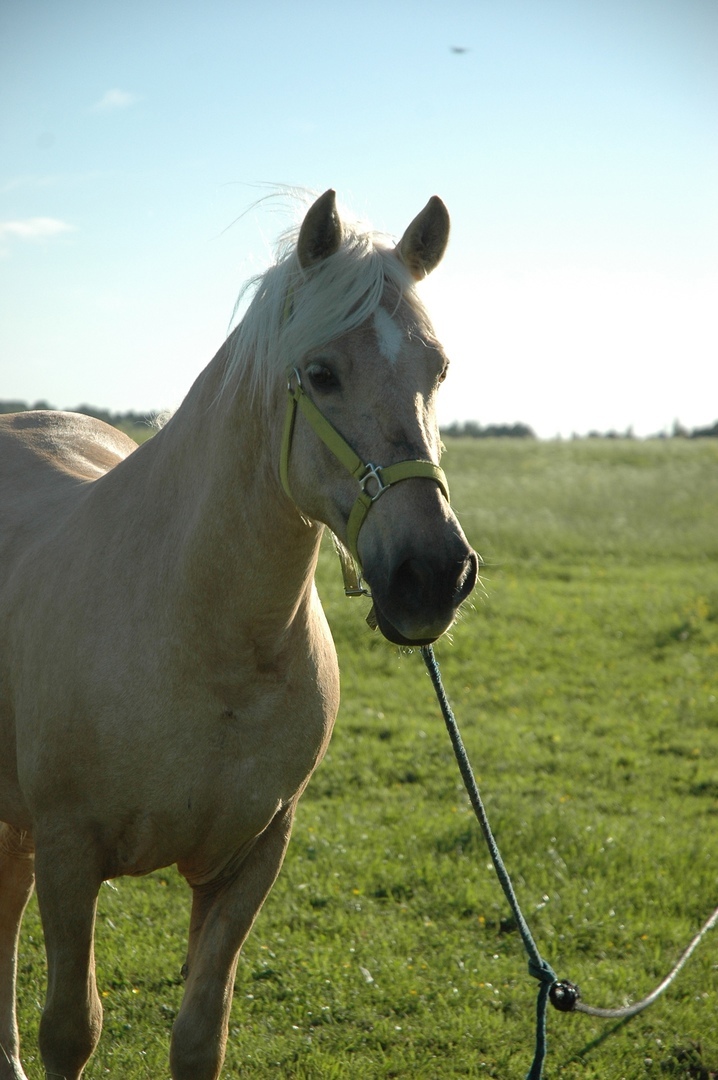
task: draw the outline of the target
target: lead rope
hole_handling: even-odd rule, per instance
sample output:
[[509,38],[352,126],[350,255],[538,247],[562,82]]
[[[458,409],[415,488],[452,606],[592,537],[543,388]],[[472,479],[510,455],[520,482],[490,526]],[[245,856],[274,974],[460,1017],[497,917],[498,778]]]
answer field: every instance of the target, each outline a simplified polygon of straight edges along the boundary
[[529,960],[528,970],[530,975],[539,980],[537,1011],[536,1047],[533,1062],[525,1080],[541,1080],[546,1048],[546,1011],[549,991],[558,980],[551,966],[542,958],[523,915],[490,825],[457,724],[444,690],[439,669],[432,646],[428,645],[421,648],[423,658],[430,675],[449,735],[462,778],[488,847],[494,867],[519,929]]
[[651,994],[635,1004],[617,1009],[606,1009],[589,1006],[581,1002],[578,987],[567,981],[559,981],[549,964],[542,958],[523,915],[491,828],[457,723],[443,687],[440,671],[431,645],[421,647],[422,655],[432,681],[464,784],[488,847],[494,867],[519,929],[529,960],[528,971],[540,983],[537,1002],[536,1047],[533,1062],[525,1080],[541,1080],[546,1050],[546,1015],[548,999],[559,1012],[579,1011],[600,1018],[623,1019],[636,1015],[655,1001],[673,981],[703,938],[718,922],[718,907],[712,914],[681,955],[671,972]]

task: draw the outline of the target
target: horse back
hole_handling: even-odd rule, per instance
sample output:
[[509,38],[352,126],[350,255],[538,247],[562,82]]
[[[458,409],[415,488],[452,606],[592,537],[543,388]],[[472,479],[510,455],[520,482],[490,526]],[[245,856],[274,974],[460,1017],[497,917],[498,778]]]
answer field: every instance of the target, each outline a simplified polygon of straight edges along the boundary
[[94,480],[126,457],[135,448],[135,444],[127,435],[97,419],[82,414],[48,411],[29,411],[0,416],[0,480],[4,494],[8,486],[20,480],[21,486],[48,478],[64,476],[78,480]]
[[9,566],[11,549],[24,547],[29,539],[38,539],[46,524],[54,524],[73,503],[73,493],[100,477],[126,457],[137,447],[127,435],[98,420],[81,414],[44,411],[0,415],[0,564]]

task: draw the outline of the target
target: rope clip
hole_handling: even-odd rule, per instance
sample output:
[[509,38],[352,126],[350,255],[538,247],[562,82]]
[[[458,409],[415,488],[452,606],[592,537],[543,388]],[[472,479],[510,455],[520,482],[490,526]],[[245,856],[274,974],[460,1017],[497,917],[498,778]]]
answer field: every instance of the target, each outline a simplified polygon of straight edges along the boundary
[[549,992],[549,998],[554,1008],[561,1012],[570,1012],[574,1011],[580,998],[580,991],[577,986],[568,981],[564,980],[562,981],[555,981],[551,986]]

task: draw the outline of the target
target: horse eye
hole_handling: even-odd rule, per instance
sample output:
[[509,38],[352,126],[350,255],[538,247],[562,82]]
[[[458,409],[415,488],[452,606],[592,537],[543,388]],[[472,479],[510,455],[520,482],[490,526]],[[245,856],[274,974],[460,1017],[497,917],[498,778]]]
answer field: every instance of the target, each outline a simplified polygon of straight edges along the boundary
[[449,365],[447,363],[442,370],[439,376],[439,383],[443,383],[448,375],[448,371]]
[[339,388],[339,381],[333,371],[328,367],[320,363],[316,362],[309,365],[307,372],[308,377],[312,385],[317,391],[325,392]]

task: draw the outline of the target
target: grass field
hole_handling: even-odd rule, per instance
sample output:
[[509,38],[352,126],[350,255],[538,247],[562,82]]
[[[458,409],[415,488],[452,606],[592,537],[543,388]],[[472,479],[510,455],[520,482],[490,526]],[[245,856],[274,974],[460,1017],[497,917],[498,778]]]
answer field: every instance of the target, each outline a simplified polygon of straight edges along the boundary
[[[718,901],[718,440],[675,441],[451,441],[444,460],[454,503],[470,539],[484,557],[483,588],[436,653],[503,853],[540,949],[561,977],[578,982],[588,1003],[613,1007],[642,997],[657,984]],[[338,1078],[523,1078],[533,1055],[535,985],[467,800],[421,658],[390,646],[364,626],[365,601],[343,599],[338,568],[327,546],[320,565],[320,586],[339,651],[343,682],[342,708],[330,750],[303,799],[285,867],[247,945],[238,972],[226,1076],[311,1080]],[[106,1011],[102,1041],[86,1077],[166,1078],[168,1035],[180,998],[189,899],[183,882],[170,870],[102,888],[97,931],[98,977]],[[550,1012],[546,1079],[605,1080],[718,1076],[718,932],[712,932],[671,989],[650,1010],[624,1024]],[[41,1078],[35,1042],[46,974],[36,906],[26,920],[21,965],[21,1019],[28,1076]]]

